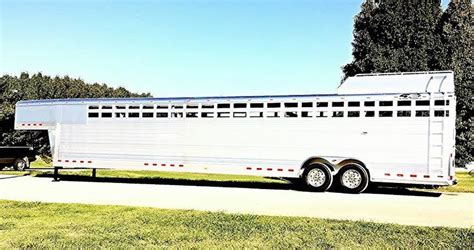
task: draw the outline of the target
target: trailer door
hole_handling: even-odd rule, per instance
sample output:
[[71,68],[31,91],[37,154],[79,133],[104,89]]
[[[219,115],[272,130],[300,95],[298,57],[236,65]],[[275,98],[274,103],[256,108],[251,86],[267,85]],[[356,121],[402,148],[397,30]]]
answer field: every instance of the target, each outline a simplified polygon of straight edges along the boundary
[[[431,97],[430,104],[428,128],[428,168],[430,176],[437,178],[447,177],[449,170],[449,161],[448,156],[450,152],[449,148],[446,148],[448,144],[449,138],[445,138],[450,135],[447,130],[449,126],[448,127],[446,123],[448,118],[449,113],[444,103],[446,102],[446,98],[434,100]],[[438,105],[438,102],[442,102],[442,105]]]

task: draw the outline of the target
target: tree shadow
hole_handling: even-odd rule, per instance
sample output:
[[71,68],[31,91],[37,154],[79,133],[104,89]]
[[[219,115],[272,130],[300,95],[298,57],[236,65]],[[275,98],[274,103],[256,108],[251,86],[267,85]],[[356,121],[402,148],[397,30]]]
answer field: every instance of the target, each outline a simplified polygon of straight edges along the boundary
[[[199,180],[179,179],[156,177],[133,178],[125,177],[96,177],[80,175],[60,175],[60,180],[65,181],[90,182],[113,183],[140,184],[168,185],[185,186],[218,187],[240,188],[274,190],[294,190],[304,192],[310,192],[302,185],[297,183],[285,182],[279,183],[243,181],[227,181],[205,180]],[[407,188],[393,187],[386,187],[374,185],[371,185],[364,193],[391,195],[413,196],[432,197],[439,197],[443,194],[439,192],[416,190],[411,190]],[[52,178],[55,176],[51,173],[41,173],[36,175],[36,177],[45,177]],[[328,192],[339,193],[343,193],[339,188],[335,187],[328,190]],[[268,178],[272,180],[277,178]]]

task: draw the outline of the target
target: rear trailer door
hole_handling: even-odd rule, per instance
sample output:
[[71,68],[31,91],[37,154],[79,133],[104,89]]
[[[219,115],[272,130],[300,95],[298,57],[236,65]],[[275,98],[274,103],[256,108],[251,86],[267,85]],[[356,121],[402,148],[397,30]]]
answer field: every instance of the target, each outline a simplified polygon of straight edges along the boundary
[[453,157],[453,130],[453,113],[450,109],[450,103],[454,100],[450,100],[444,95],[442,99],[438,99],[430,98],[428,129],[428,172],[431,179],[444,180],[446,181],[453,178],[451,176],[455,174],[451,170],[451,160]]

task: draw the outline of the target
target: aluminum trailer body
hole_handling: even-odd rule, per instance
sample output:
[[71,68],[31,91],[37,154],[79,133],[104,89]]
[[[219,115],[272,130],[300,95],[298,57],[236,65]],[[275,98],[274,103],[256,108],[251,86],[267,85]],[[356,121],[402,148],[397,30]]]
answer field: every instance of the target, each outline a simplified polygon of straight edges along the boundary
[[[343,170],[349,166],[361,167],[369,182],[438,185],[452,185],[455,181],[454,167],[455,147],[455,102],[453,72],[429,72],[382,74],[364,74],[350,77],[338,87],[337,94],[313,95],[248,96],[210,97],[99,99],[72,99],[19,101],[16,106],[15,130],[48,130],[54,166],[86,168],[111,168],[115,169],[237,174],[289,178],[305,177],[312,185],[323,177],[332,179],[328,185],[350,179],[356,184],[361,177]],[[330,172],[330,176],[306,171],[316,163]]]

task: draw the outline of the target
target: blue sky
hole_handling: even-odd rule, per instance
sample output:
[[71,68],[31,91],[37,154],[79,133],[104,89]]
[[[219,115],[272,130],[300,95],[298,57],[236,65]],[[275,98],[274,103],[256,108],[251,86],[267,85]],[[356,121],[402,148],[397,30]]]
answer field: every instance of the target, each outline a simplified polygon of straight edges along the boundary
[[39,71],[49,75],[68,75],[81,78],[88,82],[102,82],[114,86],[123,86],[133,91],[150,92],[155,96],[251,95],[266,94],[301,94],[334,92],[342,76],[340,67],[351,60],[351,47],[353,18],[359,10],[362,0],[233,0],[229,0],[119,1],[90,0],[78,1],[65,0],[43,1],[0,0],[0,73],[17,75],[22,71],[34,73]]

